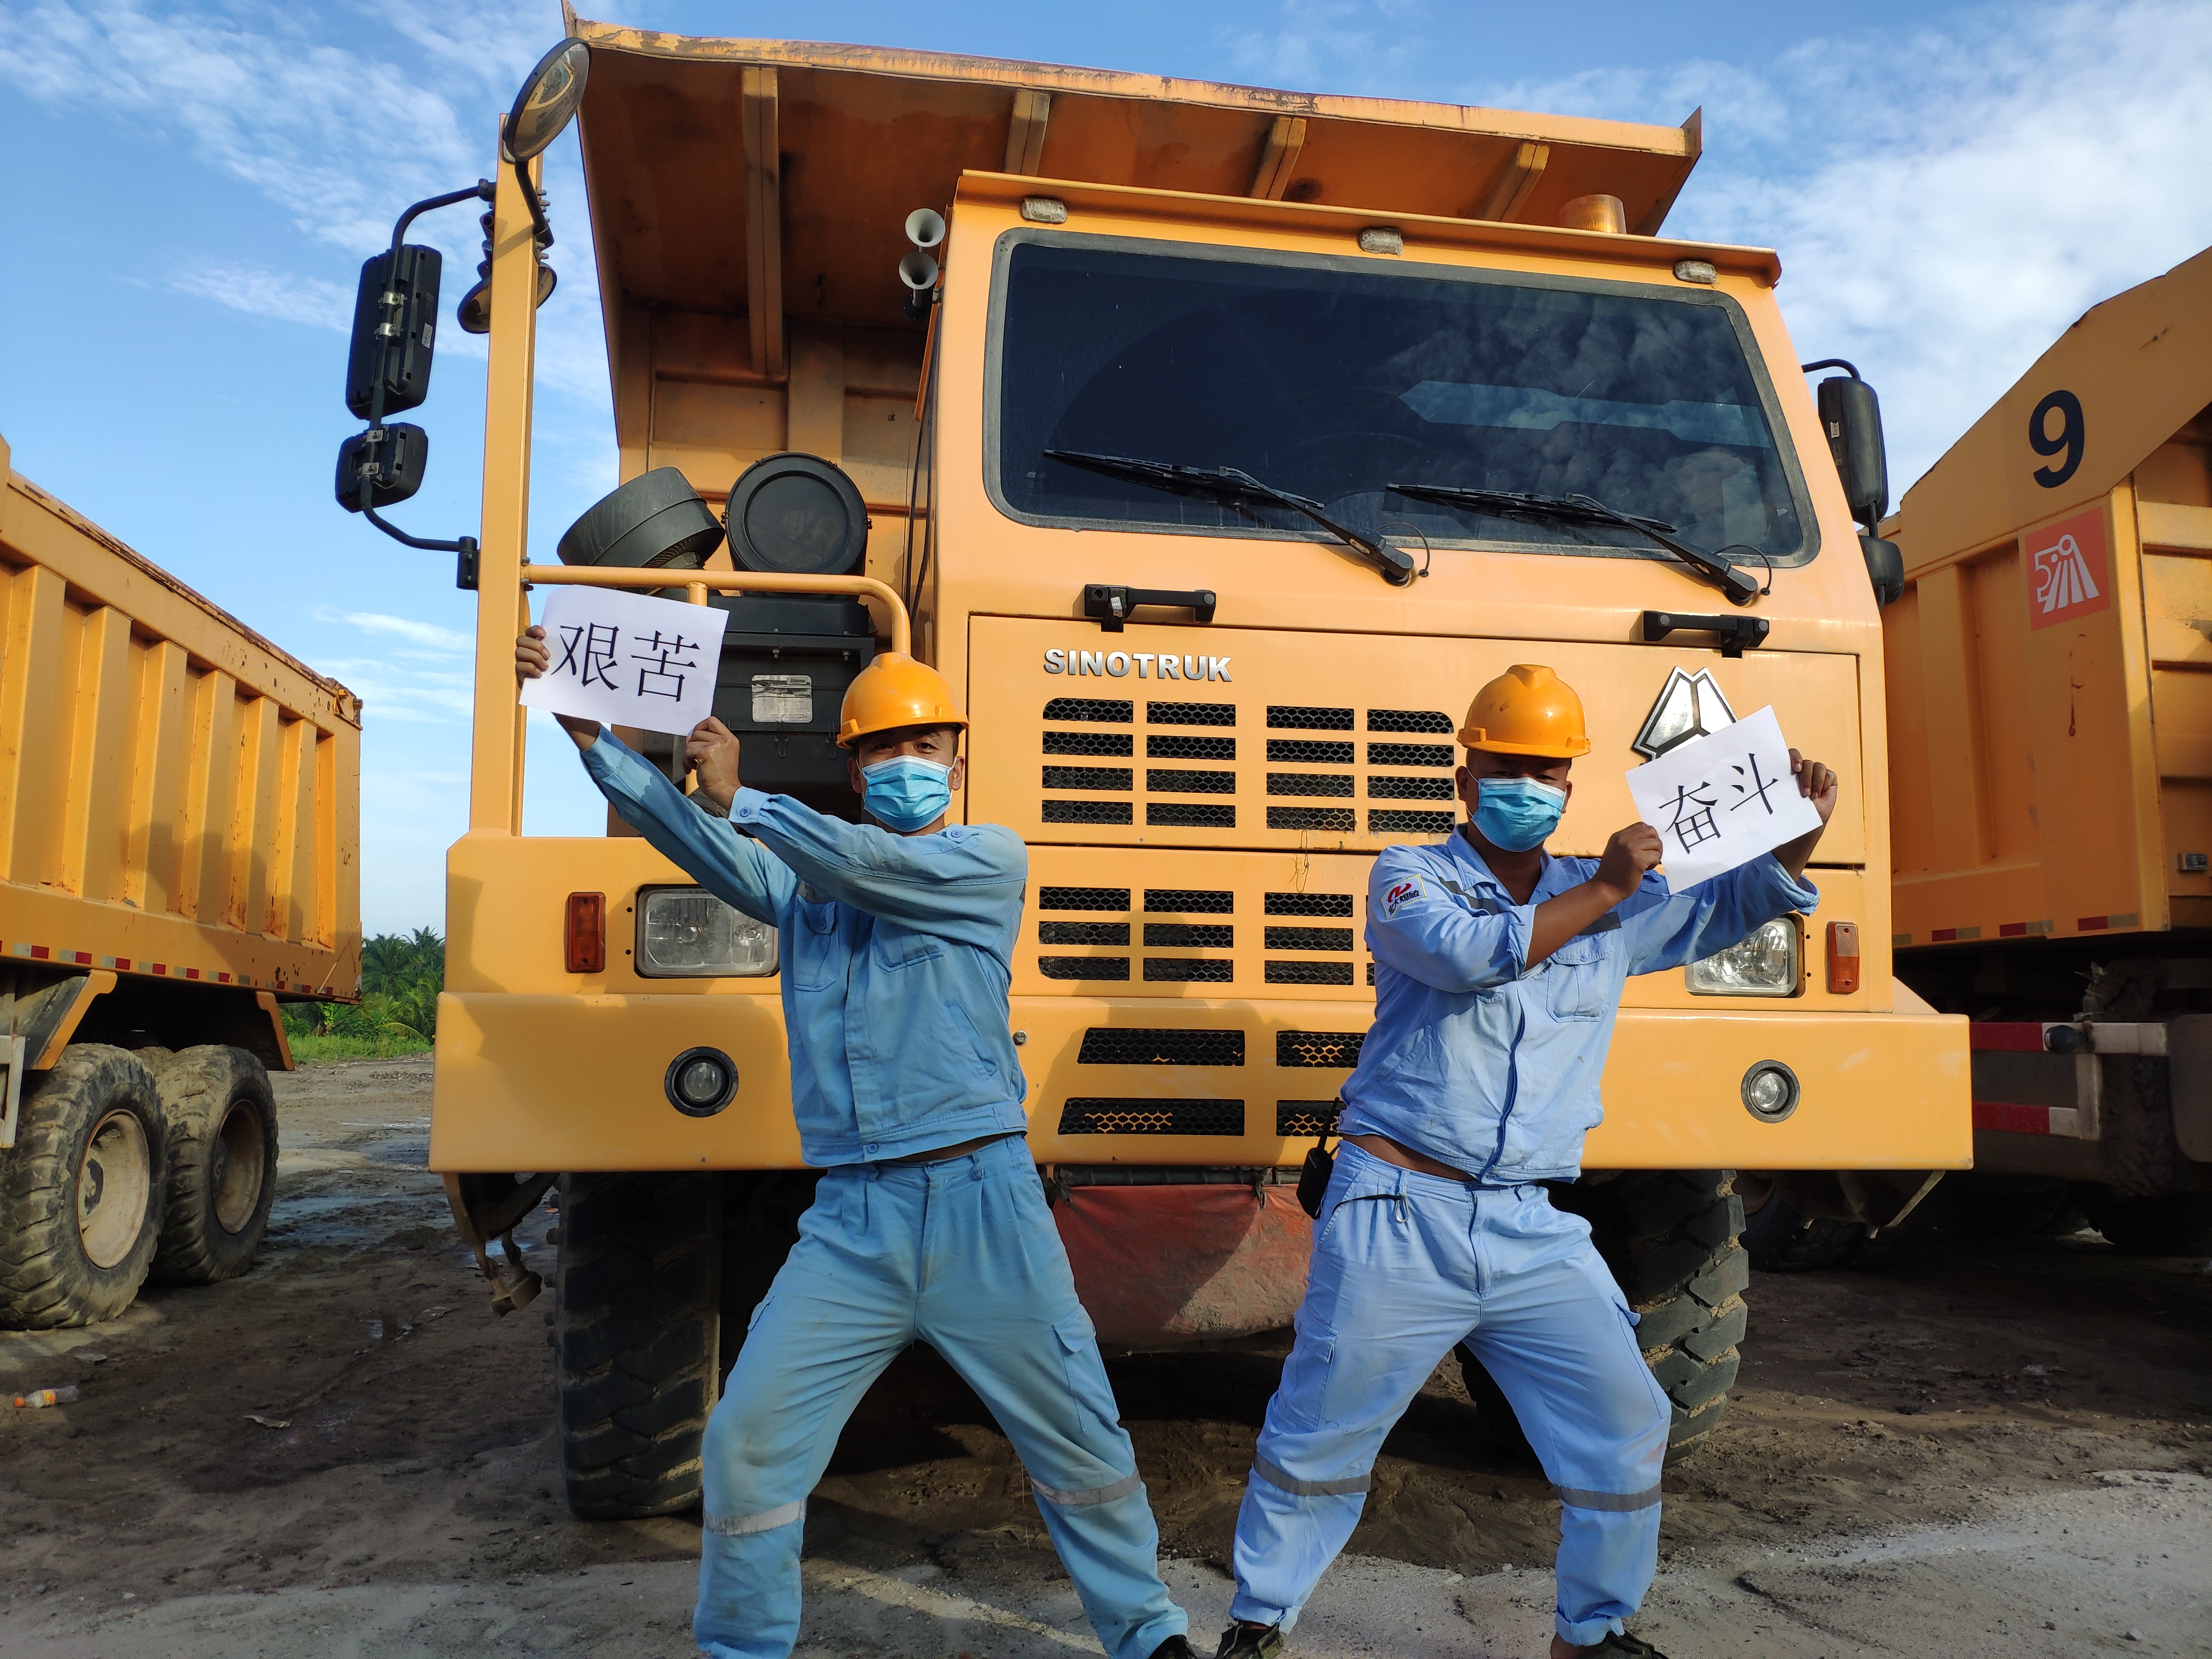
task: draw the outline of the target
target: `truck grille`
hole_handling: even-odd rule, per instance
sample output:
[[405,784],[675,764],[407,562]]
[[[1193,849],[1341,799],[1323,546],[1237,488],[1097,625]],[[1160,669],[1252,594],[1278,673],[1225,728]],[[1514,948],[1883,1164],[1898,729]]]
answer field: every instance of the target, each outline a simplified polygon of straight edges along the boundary
[[[1448,805],[1427,811],[1394,805],[1358,806],[1355,802],[1452,801],[1455,752],[1449,743],[1374,741],[1364,744],[1364,776],[1359,770],[1362,745],[1355,737],[1267,736],[1263,745],[1267,770],[1255,775],[1231,769],[1240,757],[1235,735],[1194,732],[1190,727],[1234,727],[1240,718],[1236,703],[1154,702],[1142,703],[1145,760],[1214,763],[1135,766],[1043,764],[1039,823],[1048,824],[1218,832],[1261,830],[1300,835],[1436,836],[1450,833],[1456,814]],[[1044,703],[1041,753],[1045,757],[1077,760],[1136,758],[1136,732],[1075,729],[1085,726],[1136,726],[1139,713],[1136,700],[1054,697]],[[1442,711],[1267,704],[1263,717],[1269,732],[1322,732],[1450,735],[1454,722]],[[1248,790],[1266,799],[1241,806],[1237,797]]]
[[1242,1136],[1244,1128],[1245,1103],[1241,1100],[1217,1099],[1164,1100],[1139,1097],[1070,1097],[1065,1103],[1057,1131],[1061,1134],[1208,1135]]
[[1245,1035],[1242,1030],[1173,1028],[1121,1028],[1093,1026],[1085,1030],[1078,1054],[1079,1065],[1184,1065],[1240,1067],[1245,1064]]
[[1357,1066],[1365,1034],[1362,1032],[1321,1032],[1281,1031],[1276,1035],[1276,1063],[1279,1067],[1298,1067],[1351,1069]]
[[1334,1133],[1341,1111],[1341,1101],[1334,1099],[1327,1101],[1279,1100],[1276,1103],[1276,1134],[1285,1137],[1318,1136],[1325,1133]]

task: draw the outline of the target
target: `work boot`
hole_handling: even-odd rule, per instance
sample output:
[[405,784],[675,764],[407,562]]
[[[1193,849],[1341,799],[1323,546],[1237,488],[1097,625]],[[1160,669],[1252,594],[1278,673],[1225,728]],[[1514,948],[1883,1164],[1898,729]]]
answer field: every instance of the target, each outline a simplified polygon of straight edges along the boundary
[[1666,1656],[1650,1644],[1626,1632],[1610,1633],[1598,1644],[1580,1649],[1580,1653],[1586,1656],[1603,1656],[1605,1659],[1666,1659]]
[[1276,1659],[1283,1652],[1285,1642],[1279,1626],[1259,1626],[1239,1622],[1233,1624],[1223,1635],[1215,1659]]
[[1198,1659],[1185,1635],[1177,1634],[1169,1638],[1152,1651],[1150,1659]]

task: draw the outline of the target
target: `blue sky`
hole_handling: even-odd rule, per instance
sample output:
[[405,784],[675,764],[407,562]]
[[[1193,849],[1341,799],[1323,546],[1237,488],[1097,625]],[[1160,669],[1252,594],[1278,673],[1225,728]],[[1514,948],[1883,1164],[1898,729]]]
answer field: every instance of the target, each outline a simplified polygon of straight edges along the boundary
[[[359,262],[385,240],[398,208],[486,172],[494,122],[526,68],[560,33],[558,0],[434,5],[419,1],[0,0],[0,152],[8,155],[0,302],[8,320],[0,418],[16,467],[365,698],[363,915],[372,932],[442,923],[442,852],[465,824],[471,599],[452,589],[449,559],[391,544],[331,505],[347,324]],[[995,3],[599,3],[584,15],[688,33],[902,45],[1273,85],[1676,123],[1703,105],[1706,149],[1669,230],[1782,250],[1784,308],[1802,354],[1852,357],[1881,389],[1898,483],[1914,478],[2082,309],[2212,243],[2212,6],[2163,0],[1995,8],[1866,0],[1840,28],[1833,8],[1715,0],[1698,5],[1317,0],[1036,7]],[[538,557],[616,476],[604,362],[573,136],[550,162],[561,288],[544,310],[532,532]],[[428,487],[396,515],[420,534],[472,532],[482,414],[480,344],[447,330],[423,422],[435,440]],[[529,829],[592,833],[602,812],[552,731],[532,731]],[[477,258],[470,215],[453,209],[426,227],[447,252],[450,301]]]

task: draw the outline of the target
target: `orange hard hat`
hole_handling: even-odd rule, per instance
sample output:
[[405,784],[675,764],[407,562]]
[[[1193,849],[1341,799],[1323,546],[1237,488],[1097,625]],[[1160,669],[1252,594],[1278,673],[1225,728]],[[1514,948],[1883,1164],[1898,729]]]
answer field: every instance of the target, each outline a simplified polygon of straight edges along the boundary
[[938,671],[901,652],[880,653],[851,683],[842,702],[838,746],[849,747],[858,738],[872,732],[911,726],[966,728],[968,722],[958,708],[951,683]]
[[1579,696],[1547,665],[1516,665],[1483,687],[1475,696],[1457,738],[1463,746],[1491,752],[1570,759],[1587,754],[1592,749]]

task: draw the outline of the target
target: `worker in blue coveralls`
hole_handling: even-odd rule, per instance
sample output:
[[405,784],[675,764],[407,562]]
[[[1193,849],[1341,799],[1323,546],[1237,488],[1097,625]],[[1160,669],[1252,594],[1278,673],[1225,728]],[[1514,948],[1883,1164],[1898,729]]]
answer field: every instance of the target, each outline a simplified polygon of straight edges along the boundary
[[[562,718],[589,774],[623,817],[711,892],[746,915],[778,927],[794,1107],[805,1159],[824,1171],[795,1245],[757,1310],[704,1437],[704,1531],[695,1639],[714,1659],[785,1659],[799,1634],[804,1510],[846,1421],[872,1381],[917,1337],[927,1340],[981,1395],[1022,1457],[1045,1524],[1109,1659],[1191,1659],[1186,1621],[1158,1574],[1158,1528],[1025,1139],[1024,1083],[1010,1033],[1009,982],[1027,874],[1026,846],[1007,828],[946,823],[966,721],[944,676],[904,654],[883,653],[856,678],[843,702],[839,739],[869,823],[856,825],[738,783],[738,740],[713,719],[694,729],[685,750],[699,792],[690,798],[595,722]],[[517,672],[526,679],[547,670],[543,629],[517,641]]]
[[[1671,1405],[1641,1357],[1631,1312],[1578,1217],[1554,1209],[1541,1182],[1576,1177],[1585,1133],[1601,1119],[1599,1082],[1626,976],[1676,966],[1735,945],[1767,920],[1818,903],[1802,875],[1820,830],[1679,896],[1658,873],[1660,836],[1640,822],[1613,835],[1601,859],[1551,858],[1541,849],[1570,798],[1571,759],[1590,750],[1579,698],[1547,667],[1516,665],[1478,693],[1458,739],[1468,750],[1455,781],[1470,820],[1446,842],[1386,849],[1371,871],[1366,933],[1376,966],[1376,1018],[1342,1095],[1341,1146],[1320,1212],[1295,1341],[1260,1435],[1235,1534],[1236,1592],[1219,1659],[1273,1659],[1317,1581],[1355,1528],[1382,1439],[1444,1356],[1465,1341],[1509,1400],[1562,1502],[1553,1659],[1583,1655],[1662,1656],[1624,1628],[1653,1579]],[[1791,751],[1796,782],[1826,823],[1836,800],[1835,775]]]

